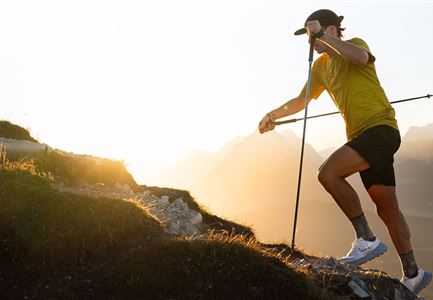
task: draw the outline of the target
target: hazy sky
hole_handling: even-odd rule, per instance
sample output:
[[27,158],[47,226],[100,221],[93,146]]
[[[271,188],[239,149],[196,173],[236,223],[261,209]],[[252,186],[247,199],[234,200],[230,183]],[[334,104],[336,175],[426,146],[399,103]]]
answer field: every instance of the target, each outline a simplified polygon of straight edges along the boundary
[[[381,82],[391,100],[433,93],[432,59],[433,47],[431,16],[433,12],[433,1],[187,1],[92,1],[57,1],[0,1],[0,97],[2,105],[0,117],[29,128],[35,137],[54,147],[77,153],[84,153],[125,160],[139,178],[150,181],[153,168],[178,157],[193,147],[214,152],[230,139],[252,133],[265,113],[298,94],[307,77],[308,65],[308,45],[306,37],[295,37],[292,33],[301,26],[312,11],[327,7],[344,16],[345,38],[363,37],[377,59],[376,66]],[[307,141],[318,150],[339,145],[345,141],[344,123],[339,115],[308,121]],[[433,99],[396,105],[397,118],[403,135],[412,126],[420,126],[433,122]],[[310,114],[334,111],[335,107],[325,92],[319,99],[310,105]],[[286,125],[278,130],[289,128],[301,136],[302,122],[294,125]]]

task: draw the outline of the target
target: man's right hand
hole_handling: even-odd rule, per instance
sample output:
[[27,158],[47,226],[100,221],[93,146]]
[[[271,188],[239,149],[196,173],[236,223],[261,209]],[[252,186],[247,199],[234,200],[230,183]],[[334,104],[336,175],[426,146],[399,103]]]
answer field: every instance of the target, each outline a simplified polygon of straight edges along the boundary
[[261,134],[262,134],[266,132],[270,131],[274,129],[276,125],[274,124],[268,115],[267,115],[260,121],[258,129]]

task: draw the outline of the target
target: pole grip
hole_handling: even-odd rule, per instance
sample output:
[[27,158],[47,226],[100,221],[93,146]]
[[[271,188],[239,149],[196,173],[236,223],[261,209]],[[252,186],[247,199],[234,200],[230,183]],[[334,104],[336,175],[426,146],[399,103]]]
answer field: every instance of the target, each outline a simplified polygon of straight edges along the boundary
[[310,43],[309,58],[309,62],[312,62],[313,60],[314,51],[314,47],[316,39],[316,37],[312,36],[310,36]]
[[284,124],[297,122],[300,119],[288,119],[290,120],[276,121],[273,123],[276,125],[280,125]]

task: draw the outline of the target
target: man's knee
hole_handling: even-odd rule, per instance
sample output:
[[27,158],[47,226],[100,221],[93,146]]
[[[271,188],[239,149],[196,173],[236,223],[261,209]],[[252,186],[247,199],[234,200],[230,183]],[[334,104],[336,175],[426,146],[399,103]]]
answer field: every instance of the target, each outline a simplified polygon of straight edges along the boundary
[[325,164],[319,168],[317,175],[319,181],[323,186],[327,186],[328,185],[334,180],[336,176],[335,172],[331,171],[333,170]]
[[324,186],[331,184],[337,179],[343,179],[347,177],[349,175],[344,174],[344,173],[338,165],[333,161],[327,160],[320,166],[317,174],[319,182]]

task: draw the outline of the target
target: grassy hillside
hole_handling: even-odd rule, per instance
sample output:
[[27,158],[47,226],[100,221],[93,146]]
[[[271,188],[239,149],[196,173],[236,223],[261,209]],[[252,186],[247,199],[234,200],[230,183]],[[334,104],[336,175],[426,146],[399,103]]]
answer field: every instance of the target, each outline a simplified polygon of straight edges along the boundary
[[265,298],[308,299],[329,298],[329,293],[319,288],[304,274],[296,271],[275,255],[262,251],[253,240],[243,237],[226,239],[217,234],[205,240],[193,240],[169,236],[164,233],[160,223],[148,215],[145,208],[129,201],[104,198],[97,199],[58,192],[51,187],[52,178],[38,172],[35,165],[5,162],[0,167],[0,266],[0,299],[189,299],[230,298],[255,299]]
[[96,157],[88,155],[77,155],[59,150],[55,150],[48,153],[41,158],[34,160],[37,169],[42,172],[51,174],[57,181],[61,181],[71,185],[88,184],[102,183],[106,185],[113,185],[116,183],[128,184],[133,189],[137,188],[137,184],[132,176],[127,170],[123,162],[109,159]]
[[[0,161],[30,162],[35,165],[38,172],[49,174],[54,177],[57,181],[61,181],[71,185],[102,183],[106,185],[113,185],[116,183],[127,184],[134,189],[138,187],[134,179],[128,171],[122,161],[96,157],[89,155],[79,155],[63,151],[58,149],[52,150],[46,145],[45,149],[38,152],[34,151],[30,153],[22,152],[24,150],[7,149],[0,144]],[[0,121],[0,137],[20,141],[24,141],[39,142],[31,136],[28,130],[7,121]]]
[[27,129],[25,129],[8,121],[4,120],[0,120],[0,137],[8,138],[9,139],[22,140],[26,140],[34,142],[38,141],[32,137]]

